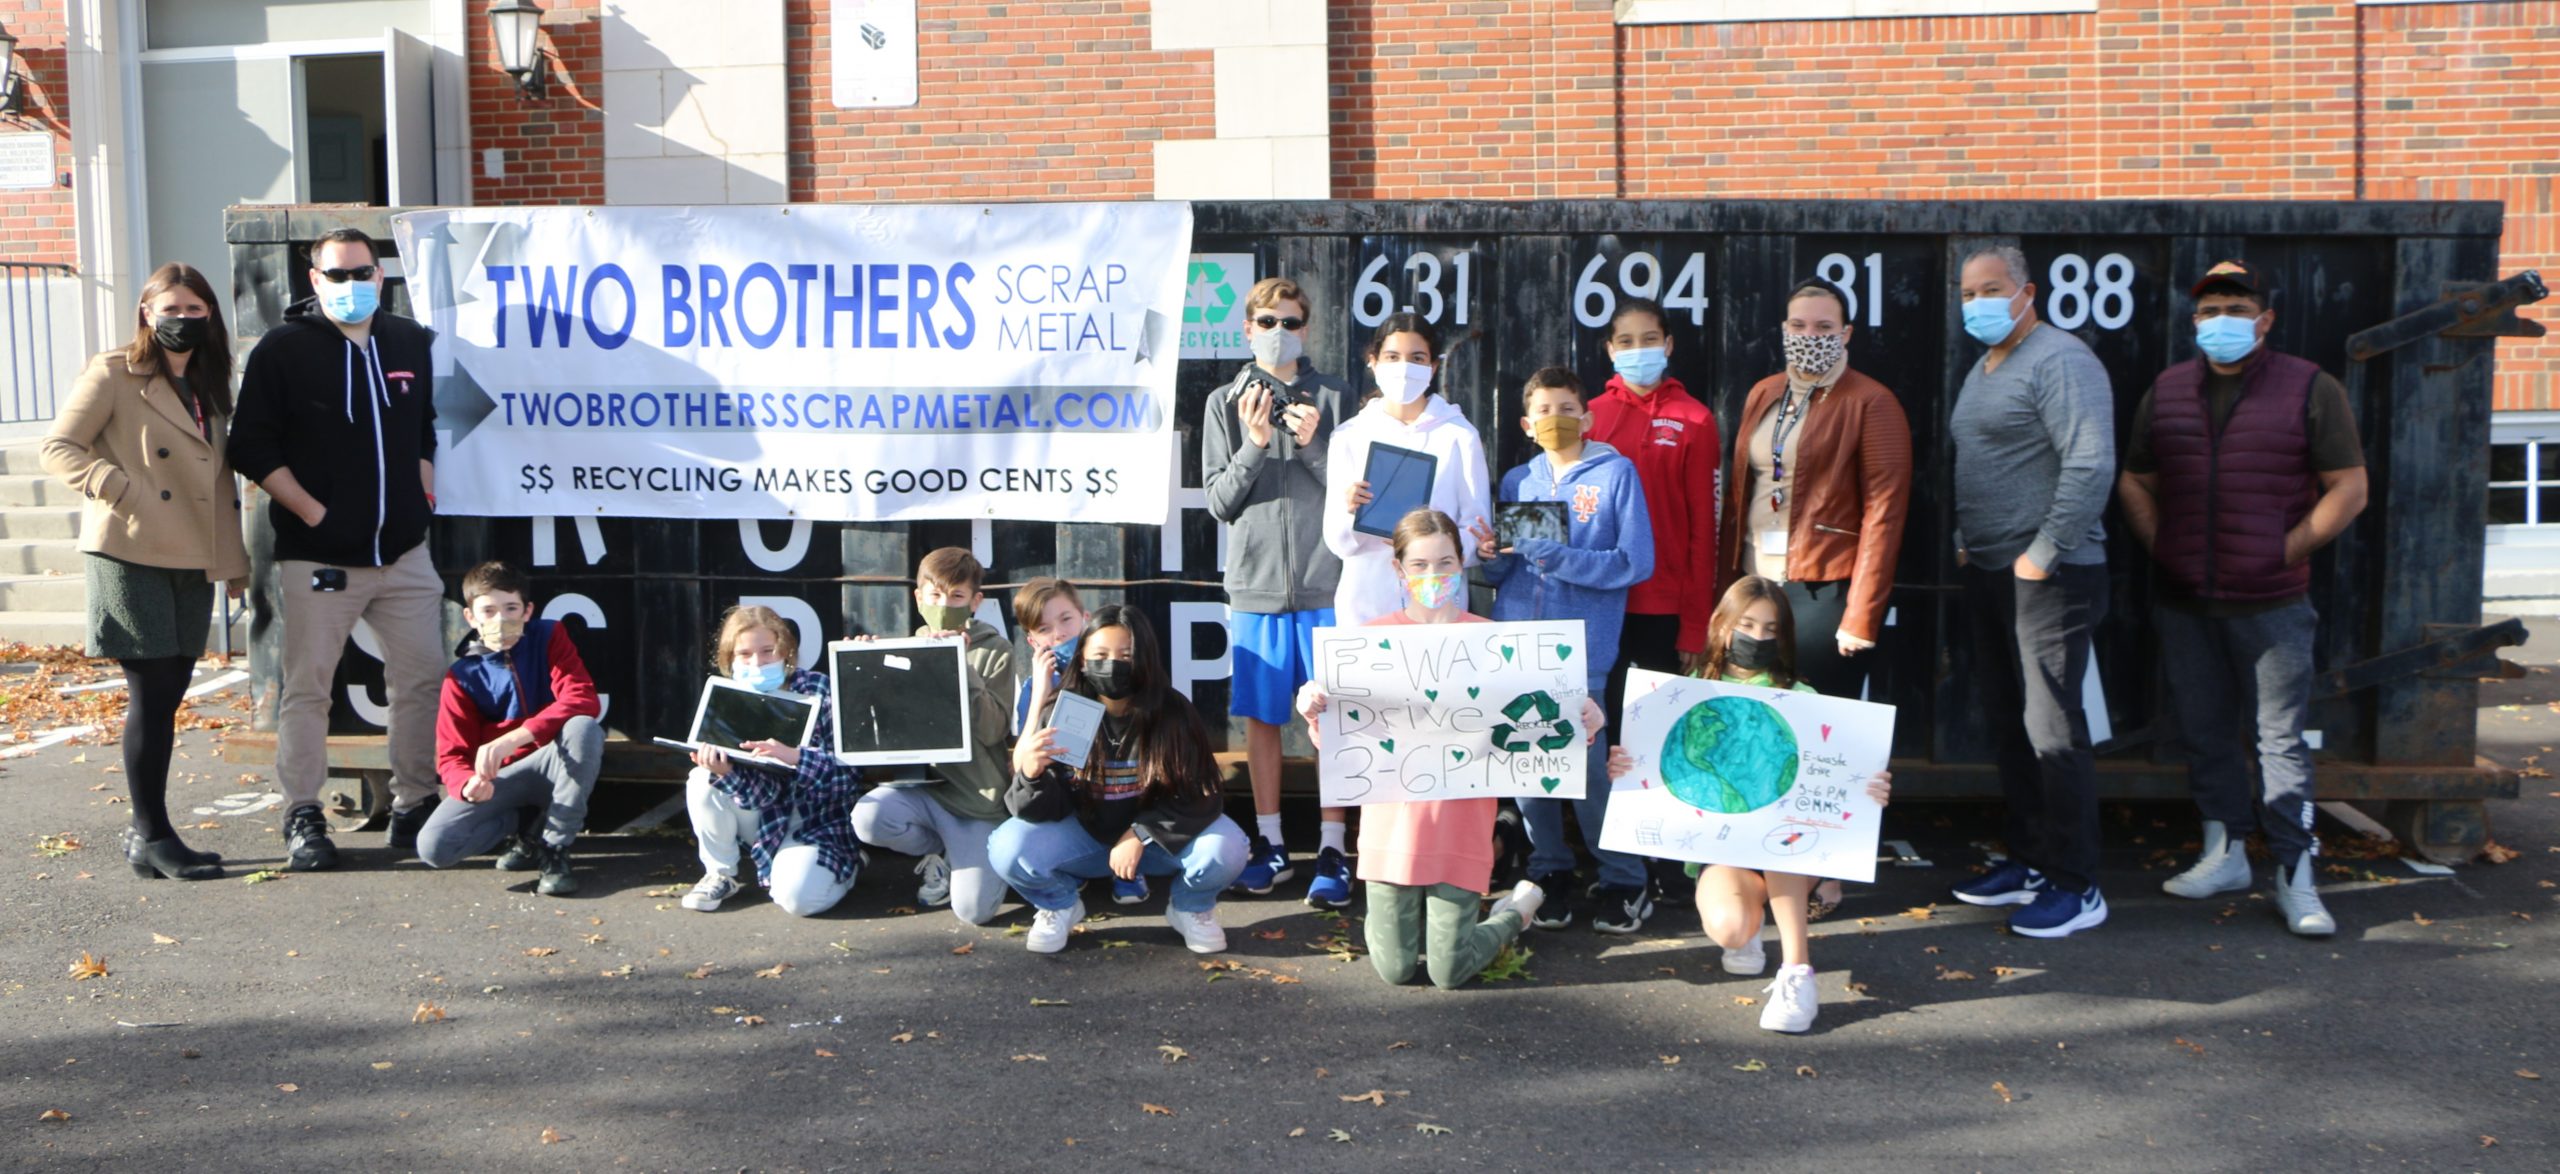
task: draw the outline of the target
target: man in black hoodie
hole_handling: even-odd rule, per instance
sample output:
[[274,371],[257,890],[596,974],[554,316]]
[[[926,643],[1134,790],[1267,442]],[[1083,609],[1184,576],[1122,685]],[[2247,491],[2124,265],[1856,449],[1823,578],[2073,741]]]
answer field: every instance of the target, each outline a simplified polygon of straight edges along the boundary
[[432,510],[435,442],[428,329],[408,319],[377,312],[383,280],[374,243],[363,231],[340,228],[313,242],[310,279],[317,296],[289,308],[285,322],[262,337],[247,358],[228,450],[232,464],[269,493],[285,633],[276,774],[286,798],[289,869],[331,869],[337,857],[317,800],[327,772],[326,741],[336,666],[357,621],[367,621],[380,644],[389,696],[389,738],[394,806],[389,842],[393,849],[413,849],[435,793],[434,737],[443,664],[442,585],[424,542]]

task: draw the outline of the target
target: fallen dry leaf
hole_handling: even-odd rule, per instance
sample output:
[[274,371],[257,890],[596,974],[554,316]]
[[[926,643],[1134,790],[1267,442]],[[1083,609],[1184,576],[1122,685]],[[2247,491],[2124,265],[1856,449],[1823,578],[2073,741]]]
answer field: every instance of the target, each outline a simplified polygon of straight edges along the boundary
[[65,1111],[58,1109],[49,1109],[42,1112],[38,1118],[39,1122],[61,1123],[72,1120],[72,1115]]
[[2013,1103],[2014,1099],[2013,1094],[2003,1082],[1994,1081],[1991,1088],[2004,1105]]
[[1666,1055],[1658,1055],[1658,1062],[1664,1066],[1676,1066],[1681,1063],[1682,1056],[1676,1055]]
[[759,1015],[749,1014],[735,1018],[737,1024],[751,1028],[766,1025],[768,1020]]
[[1337,1098],[1344,1102],[1365,1102],[1381,1108],[1385,1106],[1385,1092],[1381,1089],[1372,1089],[1365,1093],[1356,1095],[1342,1095]]
[[690,980],[699,981],[706,979],[718,970],[717,965],[710,963],[705,963],[685,973],[685,977]]
[[890,1042],[901,1044],[911,1043],[915,1037],[914,1033],[910,1032],[901,1032],[890,1037]]
[[2511,862],[2519,858],[2521,853],[2498,843],[2493,840],[2485,843],[2480,854],[2481,859],[2492,864],[2503,864]]
[[69,965],[68,972],[73,981],[84,981],[90,979],[109,976],[110,972],[105,960],[84,951],[80,958]]
[[838,1054],[824,1048],[815,1048],[814,1055],[819,1058],[838,1058]]
[[793,968],[792,964],[785,962],[780,962],[771,967],[755,972],[755,977],[762,979],[777,979]]
[[1937,980],[1942,981],[1976,981],[1976,976],[1970,972],[1958,969],[1950,969],[1942,966],[1938,968]]
[[298,1084],[290,1082],[275,1084],[276,1089],[281,1092],[291,1094],[300,1091]]
[[1158,1049],[1162,1056],[1162,1063],[1171,1064],[1184,1060],[1193,1058],[1187,1050],[1175,1045],[1159,1045]]
[[449,1018],[446,1010],[434,1002],[419,1002],[413,1014],[413,1023],[426,1023],[443,1021]]
[[1935,914],[1935,904],[1906,909],[1900,916],[1907,919],[1924,921],[1933,919]]
[[1412,1046],[1409,1041],[1397,1041],[1390,1044],[1387,1050],[1391,1051],[1396,1050],[1406,1049]]
[[1276,984],[1294,985],[1303,983],[1303,979],[1288,975],[1276,975],[1270,980]]
[[1047,1058],[1044,1054],[1028,1053],[1014,1054],[1011,1058],[1013,1062],[1046,1062]]
[[1805,1065],[1800,1065],[1794,1071],[1797,1076],[1803,1078],[1814,1078],[1819,1076],[1815,1068]]
[[2010,977],[2019,973],[2015,968],[2004,966],[1993,966],[1992,971],[1996,977]]
[[1150,1115],[1156,1115],[1170,1117],[1175,1115],[1174,1111],[1162,1105],[1142,1102],[1141,1107],[1143,1112]]
[[549,957],[559,953],[559,949],[555,947],[532,947],[524,950],[525,956],[534,957]]
[[1255,930],[1253,936],[1259,939],[1275,941],[1285,939],[1287,935],[1285,930],[1279,929]]
[[1328,1131],[1330,1141],[1338,1143],[1350,1143],[1353,1139],[1353,1135],[1344,1130],[1336,1128]]
[[1735,1071],[1750,1072],[1762,1072],[1768,1069],[1766,1062],[1757,1058],[1751,1058],[1740,1064],[1731,1066]]
[[1291,1129],[1286,1136],[1292,1138],[1302,1137],[1306,1132],[1305,1128],[1302,1126]]
[[171,936],[154,932],[152,936],[153,943],[159,945],[176,945],[181,944],[180,940]]
[[1451,1128],[1425,1122],[1415,1124],[1414,1128],[1416,1132],[1428,1136],[1444,1136],[1452,1133]]
[[2435,921],[2413,911],[2412,919],[2418,926],[2432,926]]
[[738,1014],[742,1013],[740,1009],[728,1006],[716,1006],[710,1009],[712,1014],[725,1016]]
[[968,955],[974,952],[974,942],[965,942],[953,948],[950,953],[954,955]]
[[1057,1007],[1070,1005],[1070,1001],[1065,999],[1052,999],[1033,997],[1029,1001],[1031,1007]]
[[590,945],[600,945],[606,942],[606,936],[601,934],[588,934],[582,936],[584,943]]
[[371,1063],[372,1068],[377,1071],[386,1071],[395,1068],[395,1062],[385,1061],[380,1061]]
[[2498,1140],[2494,1135],[2479,1135],[2479,1142],[2482,1148],[2497,1146]]
[[2520,1069],[2515,1070],[2515,1075],[2525,1080],[2538,1081],[2543,1078],[2537,1072],[2527,1069]]
[[567,1140],[567,1136],[559,1132],[555,1127],[545,1127],[539,1135],[540,1144],[547,1145],[555,1144]]
[[2182,1037],[2173,1038],[2173,1046],[2178,1046],[2189,1050],[2192,1056],[2199,1057],[2205,1054],[2205,1048]]

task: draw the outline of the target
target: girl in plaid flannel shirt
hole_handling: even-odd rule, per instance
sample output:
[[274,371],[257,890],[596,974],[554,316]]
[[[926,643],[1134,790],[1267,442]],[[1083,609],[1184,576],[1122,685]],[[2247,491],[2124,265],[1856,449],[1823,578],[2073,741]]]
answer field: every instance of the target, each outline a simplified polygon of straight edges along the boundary
[[681,902],[687,910],[713,911],[740,888],[736,876],[740,845],[751,851],[759,878],[778,907],[795,916],[814,916],[832,907],[853,887],[862,859],[862,845],[852,829],[851,813],[859,792],[860,773],[832,755],[834,714],[826,675],[797,668],[796,630],[774,610],[759,606],[740,606],[725,615],[712,664],[734,680],[773,692],[788,691],[820,698],[819,712],[807,746],[789,747],[774,741],[748,744],[756,753],[787,765],[788,770],[732,760],[718,749],[698,749],[687,782],[687,804],[706,875]]

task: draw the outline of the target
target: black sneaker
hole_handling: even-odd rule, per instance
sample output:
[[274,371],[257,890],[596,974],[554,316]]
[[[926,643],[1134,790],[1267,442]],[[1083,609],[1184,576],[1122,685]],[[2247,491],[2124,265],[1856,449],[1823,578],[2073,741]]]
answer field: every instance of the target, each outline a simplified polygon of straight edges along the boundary
[[1605,934],[1626,935],[1637,933],[1654,909],[1649,884],[1641,887],[1600,885],[1593,888],[1591,895],[1595,907],[1590,922],[1592,929]]
[[304,804],[288,812],[283,833],[288,851],[287,870],[304,872],[329,870],[337,865],[337,851],[328,834],[327,822],[318,804]]
[[390,814],[386,836],[386,846],[394,852],[415,852],[419,833],[440,802],[439,798],[431,797],[405,810],[396,809]]
[[533,871],[541,865],[540,851],[541,841],[536,837],[520,835],[509,838],[503,851],[494,864],[497,870],[513,872]]
[[1531,924],[1538,928],[1554,930],[1572,925],[1578,911],[1573,874],[1564,872],[1545,874],[1532,878],[1532,882],[1545,892],[1546,899],[1539,907]]
[[540,876],[537,883],[537,893],[546,896],[567,896],[577,892],[579,885],[571,870],[569,850],[566,846],[553,846],[546,844],[539,849]]
[[1651,894],[1657,909],[1673,910],[1693,907],[1696,880],[1688,875],[1683,862],[1663,859],[1648,859],[1648,868],[1653,885]]

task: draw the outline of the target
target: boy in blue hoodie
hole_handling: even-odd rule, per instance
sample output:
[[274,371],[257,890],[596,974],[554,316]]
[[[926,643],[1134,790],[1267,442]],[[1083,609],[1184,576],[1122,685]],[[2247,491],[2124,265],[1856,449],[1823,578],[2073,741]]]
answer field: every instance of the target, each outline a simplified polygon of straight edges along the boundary
[[[1571,370],[1552,366],[1535,372],[1524,385],[1522,426],[1543,452],[1504,475],[1497,501],[1565,503],[1566,540],[1530,537],[1504,549],[1490,530],[1475,528],[1483,579],[1497,590],[1492,620],[1579,619],[1585,622],[1591,696],[1604,696],[1608,668],[1615,663],[1629,589],[1654,573],[1654,550],[1650,514],[1635,463],[1605,442],[1583,439],[1591,421],[1585,390]],[[1609,737],[1591,742],[1586,798],[1574,801],[1584,841],[1599,862],[1598,883],[1591,888],[1591,927],[1603,933],[1635,934],[1653,909],[1647,873],[1641,858],[1599,848],[1610,783],[1605,769]],[[1570,884],[1577,855],[1564,835],[1564,800],[1523,798],[1518,802],[1532,842],[1531,879],[1550,895],[1533,924],[1556,929],[1571,924],[1576,912]]]

